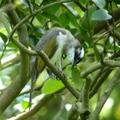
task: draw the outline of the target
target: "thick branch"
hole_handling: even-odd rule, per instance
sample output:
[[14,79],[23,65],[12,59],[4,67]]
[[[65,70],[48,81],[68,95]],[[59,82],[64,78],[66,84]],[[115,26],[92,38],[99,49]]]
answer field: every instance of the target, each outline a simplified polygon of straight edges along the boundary
[[67,120],[76,120],[78,117],[76,106],[76,104],[73,104],[71,109],[70,109],[68,113]]
[[[22,49],[20,50],[21,62],[20,73],[18,77],[17,76],[14,82],[13,80],[13,83],[4,91],[0,97],[0,103],[3,103],[1,104],[0,105],[0,113],[1,115],[4,111],[11,103],[18,95],[23,88],[25,86],[29,79],[29,58],[28,54],[26,54]],[[28,45],[28,37],[27,30],[25,26],[26,25],[21,25],[23,26],[20,26],[18,30],[17,30],[19,38],[19,40],[23,45],[27,47]],[[8,15],[11,21],[14,25],[18,24],[20,21],[20,20],[16,13],[13,9],[12,9],[6,13],[8,14]],[[8,3],[9,5],[10,3],[11,8],[12,8],[12,4],[7,1]]]
[[[78,109],[79,115],[80,113],[81,120],[86,120],[88,117],[90,113],[89,104],[89,93],[92,79],[93,78],[89,75],[86,79],[86,80],[83,87],[82,94],[82,95],[79,99],[82,97],[82,106],[79,106],[79,103],[77,107]],[[79,101],[81,101],[80,99]]]
[[89,75],[86,79],[82,92],[82,107],[86,112],[88,110],[89,112],[89,94],[91,83],[92,77]]

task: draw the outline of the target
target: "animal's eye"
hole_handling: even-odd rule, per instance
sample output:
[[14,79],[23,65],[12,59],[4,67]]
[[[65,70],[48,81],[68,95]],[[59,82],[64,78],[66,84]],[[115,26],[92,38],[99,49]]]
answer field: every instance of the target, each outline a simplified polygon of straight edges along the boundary
[[78,57],[77,60],[80,60],[80,57]]
[[81,57],[77,57],[77,64],[83,59]]

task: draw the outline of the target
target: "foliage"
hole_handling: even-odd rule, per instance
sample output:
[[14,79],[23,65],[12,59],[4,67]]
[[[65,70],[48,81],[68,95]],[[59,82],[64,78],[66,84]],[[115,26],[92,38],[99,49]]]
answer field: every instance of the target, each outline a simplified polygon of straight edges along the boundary
[[[11,2],[11,0],[2,0],[0,3],[0,59],[0,69],[1,67],[0,76],[0,119],[19,120],[23,119],[32,120],[34,119],[49,120],[96,120],[100,119],[101,120],[107,119],[112,120],[120,120],[120,110],[119,93],[120,85],[118,84],[120,80],[120,64],[119,60],[120,36],[119,29],[120,31],[120,15],[119,0],[73,0],[25,0],[23,1],[15,0]],[[63,74],[58,72],[55,73],[60,77],[53,80],[47,75],[45,71],[41,73],[34,87],[33,91],[32,100],[32,104],[29,110],[29,97],[31,84],[30,79],[30,56],[35,55],[34,47],[38,41],[45,33],[45,32],[54,27],[60,27],[64,28],[68,30],[79,40],[85,51],[85,55],[82,61],[71,71],[71,66],[66,59],[63,62]],[[53,67],[53,71],[57,71],[57,69]]]

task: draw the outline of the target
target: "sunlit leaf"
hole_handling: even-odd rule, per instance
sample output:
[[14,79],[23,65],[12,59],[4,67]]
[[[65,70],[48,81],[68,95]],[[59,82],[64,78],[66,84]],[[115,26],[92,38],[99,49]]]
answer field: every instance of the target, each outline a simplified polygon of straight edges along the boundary
[[14,52],[18,52],[18,50],[19,50],[17,46],[15,45],[10,41],[9,44],[9,46],[7,46],[6,50],[11,50],[9,51],[13,50]]
[[29,107],[29,102],[25,101],[23,101],[22,100],[21,105],[24,110]]
[[55,92],[59,90],[64,87],[63,83],[59,80],[55,80],[49,79],[50,80],[46,81],[42,89],[42,93],[46,94],[50,94]]

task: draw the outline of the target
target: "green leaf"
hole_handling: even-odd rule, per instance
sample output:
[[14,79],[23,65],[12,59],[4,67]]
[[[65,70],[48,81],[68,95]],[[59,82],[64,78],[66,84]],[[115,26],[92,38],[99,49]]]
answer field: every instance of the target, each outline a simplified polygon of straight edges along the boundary
[[34,33],[37,34],[35,33],[40,34],[42,35],[45,34],[46,31],[42,28],[40,27],[34,27]]
[[41,15],[52,20],[59,21],[59,20],[55,15],[48,12],[43,12]]
[[76,68],[75,67],[72,71],[72,77],[73,81],[78,89],[80,89],[83,81],[81,80],[80,75],[80,71]]
[[87,30],[81,27],[80,26],[80,31],[82,35],[82,36],[85,40],[90,47],[91,45],[91,40],[87,32]]
[[67,25],[69,21],[68,18],[67,18],[65,13],[61,13],[59,17],[59,20],[62,26],[66,26]]
[[99,21],[108,20],[112,18],[112,16],[108,14],[108,11],[104,9],[100,9],[96,11],[92,14],[91,19],[97,21]]
[[7,0],[0,0],[0,7],[4,6],[6,4]]
[[6,38],[6,34],[5,36],[4,34],[0,32],[0,36],[4,42],[5,43],[8,41],[7,36]]
[[36,36],[37,35],[29,35],[29,40],[32,45],[35,46],[39,40]]
[[98,51],[98,49],[97,51],[95,47],[94,46],[94,50],[95,56],[97,61],[100,61],[101,57]]
[[68,11],[72,13],[74,17],[78,18],[80,16],[78,14],[71,6],[64,4],[65,8],[66,6],[67,11]]
[[68,21],[72,23],[74,26],[78,27],[80,25],[78,25],[76,16],[73,15],[70,11],[66,11],[66,13],[65,13],[68,19],[67,23],[68,25]]
[[66,25],[65,29],[69,30],[74,36],[77,31],[76,26],[75,28],[70,26],[71,25]]
[[24,110],[28,108],[29,106],[29,102],[25,101],[22,101],[21,104],[23,110],[24,108]]
[[[22,0],[21,2],[28,7],[29,7],[29,2],[26,0]],[[32,5],[32,4],[31,3],[31,5]]]
[[61,81],[49,79],[50,80],[46,81],[42,89],[42,93],[45,94],[50,94],[55,92],[59,90],[64,87],[63,83]]
[[96,23],[96,21],[93,21],[91,18],[91,17],[94,12],[95,10],[96,12],[96,8],[93,4],[92,6],[88,7],[88,11],[86,11],[81,21],[80,20],[80,24],[82,28],[83,29],[87,31],[93,29]]
[[9,51],[13,50],[14,52],[18,52],[18,50],[19,50],[17,46],[10,41],[9,43],[9,47],[8,45],[7,50],[11,50]]
[[80,3],[82,4],[86,4],[90,1],[88,0],[80,0]]
[[104,0],[91,0],[100,8],[104,8],[106,4],[106,1]]
[[[37,13],[36,18],[39,22],[41,25],[42,26],[44,26],[46,23],[46,18],[41,15],[42,14],[38,14]],[[35,22],[35,24],[36,24],[36,23]]]
[[50,7],[50,11],[52,14],[56,14],[54,13],[58,12],[59,8],[60,10],[60,5],[57,5]]
[[116,3],[116,4],[120,4],[120,0],[114,0],[112,1]]

